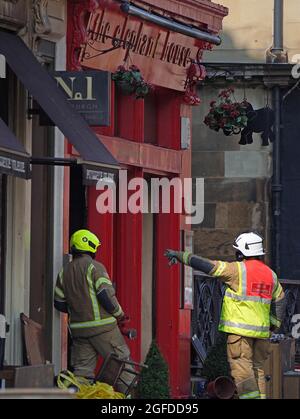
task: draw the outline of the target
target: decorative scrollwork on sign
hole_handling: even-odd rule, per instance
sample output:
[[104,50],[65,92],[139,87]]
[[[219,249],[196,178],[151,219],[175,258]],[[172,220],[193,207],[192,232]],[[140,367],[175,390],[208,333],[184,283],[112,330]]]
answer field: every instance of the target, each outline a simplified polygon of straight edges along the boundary
[[72,1],[73,8],[72,15],[73,30],[71,46],[71,70],[81,70],[82,68],[79,62],[79,58],[82,47],[87,40],[87,25],[88,15],[96,10],[99,6],[98,0],[87,0],[83,1]]
[[51,31],[51,26],[48,14],[48,0],[33,0],[33,5],[32,3],[33,11],[34,25],[34,29],[35,33],[40,34],[49,34]]

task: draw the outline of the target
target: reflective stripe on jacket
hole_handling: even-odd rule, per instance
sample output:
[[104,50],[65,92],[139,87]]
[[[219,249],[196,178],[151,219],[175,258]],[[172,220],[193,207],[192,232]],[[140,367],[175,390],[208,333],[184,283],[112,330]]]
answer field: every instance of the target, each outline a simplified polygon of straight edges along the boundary
[[[97,262],[87,255],[76,258],[63,269],[59,274],[55,290],[55,301],[63,301],[67,303],[69,312],[69,325],[74,337],[87,337],[96,335],[110,330],[117,325],[116,317],[123,312],[116,298],[114,289],[105,268],[102,264]],[[110,296],[116,307],[116,311],[112,314],[108,313],[100,304],[97,297],[97,293],[104,287],[108,289]]]
[[228,287],[224,297],[219,328],[220,331],[232,334],[256,338],[268,338],[270,335],[270,317],[271,303],[274,296],[272,292],[276,289],[278,280],[274,272],[263,263],[257,260],[251,260],[243,262],[237,262],[239,273],[239,288],[236,293]]

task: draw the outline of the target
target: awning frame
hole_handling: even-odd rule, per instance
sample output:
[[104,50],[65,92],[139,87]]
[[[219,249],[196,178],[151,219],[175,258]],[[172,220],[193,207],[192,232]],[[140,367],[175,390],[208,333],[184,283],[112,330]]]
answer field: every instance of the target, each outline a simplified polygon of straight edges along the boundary
[[106,168],[114,170],[119,169],[119,164],[89,126],[80,114],[79,114],[71,107],[62,91],[58,87],[54,79],[40,64],[32,52],[18,35],[0,31],[0,54],[5,55],[6,61],[9,66],[36,101],[48,116],[70,142],[79,154],[78,162]]
[[119,0],[121,4],[120,8],[123,12],[140,18],[168,29],[199,40],[213,44],[218,46],[222,44],[222,39],[218,35],[214,35],[191,26],[186,25],[164,17],[158,15],[147,11],[141,8],[135,6],[131,4],[126,0]]
[[29,162],[33,165],[52,166],[58,166],[69,167],[76,166],[79,164],[77,159],[75,158],[66,158],[46,157],[31,157]]

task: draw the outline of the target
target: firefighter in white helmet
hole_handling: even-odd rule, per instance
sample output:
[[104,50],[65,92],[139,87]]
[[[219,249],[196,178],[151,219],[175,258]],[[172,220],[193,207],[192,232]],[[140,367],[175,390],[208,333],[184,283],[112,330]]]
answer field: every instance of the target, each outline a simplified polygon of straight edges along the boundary
[[219,279],[227,286],[224,298],[219,326],[219,331],[227,333],[228,337],[227,344],[227,353],[232,375],[235,381],[240,399],[261,399],[266,398],[266,384],[263,366],[270,352],[270,335],[280,327],[284,315],[285,307],[284,292],[275,273],[262,261],[265,254],[262,237],[256,233],[251,232],[242,234],[235,240],[233,246],[236,250],[236,262],[212,261],[190,253],[167,250],[166,255],[171,263],[179,261],[196,269]]

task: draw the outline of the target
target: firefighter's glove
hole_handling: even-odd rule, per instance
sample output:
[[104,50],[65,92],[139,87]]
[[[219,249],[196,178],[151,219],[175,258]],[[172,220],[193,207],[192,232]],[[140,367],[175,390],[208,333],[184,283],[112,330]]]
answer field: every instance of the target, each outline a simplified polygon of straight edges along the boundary
[[178,263],[180,255],[180,252],[167,249],[164,255],[169,259],[169,266],[171,266]]
[[122,334],[128,338],[130,340],[135,340],[137,336],[137,332],[136,329],[131,329],[124,327],[120,329]]
[[124,326],[130,322],[130,317],[126,315],[123,315],[123,316],[117,319],[118,326],[121,328],[122,327],[126,327]]

